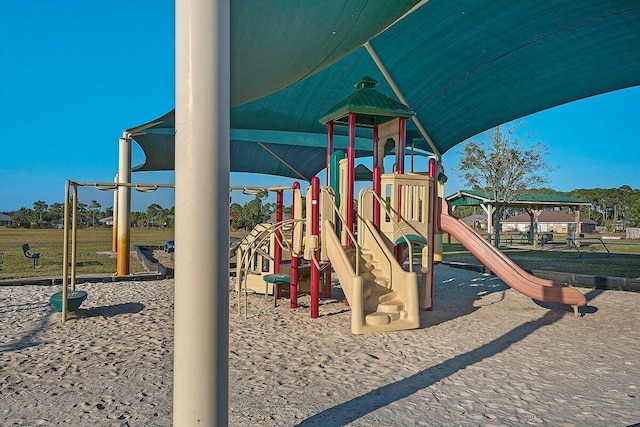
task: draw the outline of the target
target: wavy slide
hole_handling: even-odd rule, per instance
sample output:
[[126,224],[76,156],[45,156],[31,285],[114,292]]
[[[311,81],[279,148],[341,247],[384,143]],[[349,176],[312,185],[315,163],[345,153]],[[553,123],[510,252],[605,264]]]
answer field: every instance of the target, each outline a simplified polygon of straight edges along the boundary
[[539,278],[526,272],[505,255],[479,235],[475,231],[462,221],[450,215],[450,206],[446,200],[440,198],[440,228],[454,237],[498,277],[515,290],[533,299],[544,302],[565,304],[577,307],[586,305],[586,298],[579,290],[568,288],[566,284]]

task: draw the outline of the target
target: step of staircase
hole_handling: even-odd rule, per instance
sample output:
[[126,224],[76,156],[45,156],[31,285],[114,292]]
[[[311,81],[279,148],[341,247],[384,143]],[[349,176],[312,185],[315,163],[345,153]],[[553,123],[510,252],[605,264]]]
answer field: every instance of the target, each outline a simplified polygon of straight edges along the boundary
[[366,324],[373,326],[380,326],[387,325],[395,321],[400,319],[400,313],[388,313],[378,311],[365,315],[365,320]]
[[377,312],[382,312],[390,314],[398,313],[402,310],[404,306],[404,302],[398,298],[392,300],[378,304]]
[[365,322],[370,325],[375,326],[381,326],[386,325],[391,323],[391,318],[388,313],[375,312],[365,316]]
[[364,296],[365,298],[370,297],[375,297],[379,299],[384,298],[385,294],[394,293],[385,287],[380,285],[373,281],[365,281],[363,285]]

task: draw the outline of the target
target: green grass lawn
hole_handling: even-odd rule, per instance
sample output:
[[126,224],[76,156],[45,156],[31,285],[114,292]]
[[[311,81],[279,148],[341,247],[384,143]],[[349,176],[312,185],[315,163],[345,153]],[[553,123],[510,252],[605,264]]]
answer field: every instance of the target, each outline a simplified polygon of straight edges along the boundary
[[[63,230],[37,229],[0,229],[0,252],[4,253],[4,263],[0,265],[0,280],[21,278],[62,277]],[[577,252],[552,249],[538,250],[510,249],[503,252],[520,266],[529,269],[636,278],[640,277],[640,255],[612,253],[617,250],[628,252],[640,249],[640,247],[616,246],[607,242],[612,254],[607,258],[604,253],[587,251],[580,257]],[[116,270],[116,259],[111,253],[112,229],[79,229],[77,239],[78,252],[77,259],[77,274],[113,274]],[[174,229],[132,229],[131,245],[162,245],[168,240],[174,239]],[[460,244],[444,244],[444,261],[479,264],[481,263]],[[33,269],[31,260],[23,255],[21,247],[22,243],[29,243],[33,252],[41,252],[40,268]],[[130,268],[132,273],[145,271],[135,256],[131,256]]]
[[[43,229],[28,229],[6,228],[0,230],[0,252],[4,254],[4,263],[0,265],[0,280],[23,278],[54,277],[62,277],[63,267],[63,230]],[[116,258],[110,253],[112,246],[112,230],[104,228],[78,229],[77,238],[77,274],[113,274],[116,270]],[[173,229],[156,228],[158,229],[133,229],[131,235],[131,245],[163,245],[166,241],[174,238]],[[40,268],[34,269],[32,260],[25,258],[21,247],[23,243],[29,243],[32,252],[41,252]],[[132,273],[145,271],[135,255],[130,257],[130,268]]]
[[[612,253],[608,258],[605,252],[597,252],[585,248],[580,257],[577,251],[571,251],[555,249],[534,250],[518,249],[503,250],[503,253],[523,268],[529,270],[543,270],[583,274],[635,278],[640,278],[640,256],[628,253]],[[443,246],[443,260],[449,262],[457,262],[473,264],[481,264],[479,260],[459,244],[445,244]],[[608,244],[609,250],[614,251],[618,247]],[[625,247],[624,252],[630,252],[629,247]]]

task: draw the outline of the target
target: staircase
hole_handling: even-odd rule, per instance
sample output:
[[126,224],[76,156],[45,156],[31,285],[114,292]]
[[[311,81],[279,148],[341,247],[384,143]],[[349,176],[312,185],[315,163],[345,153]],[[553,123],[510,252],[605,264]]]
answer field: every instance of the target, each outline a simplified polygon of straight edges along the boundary
[[[363,286],[363,305],[366,324],[374,326],[382,326],[391,324],[394,321],[407,318],[407,312],[405,309],[405,304],[399,297],[397,292],[389,289],[389,277],[381,267],[379,262],[375,260],[372,252],[362,248],[360,255],[359,270],[358,275],[362,278]],[[354,247],[343,248],[352,261],[352,265],[355,270],[355,260],[356,252]]]
[[389,250],[382,242],[371,222],[359,231],[366,234],[358,248],[342,246],[330,222],[326,221],[325,226],[328,231],[326,237],[327,253],[352,309],[352,332],[356,334],[385,331],[419,328],[418,294],[417,277],[415,273],[406,272],[395,260]]

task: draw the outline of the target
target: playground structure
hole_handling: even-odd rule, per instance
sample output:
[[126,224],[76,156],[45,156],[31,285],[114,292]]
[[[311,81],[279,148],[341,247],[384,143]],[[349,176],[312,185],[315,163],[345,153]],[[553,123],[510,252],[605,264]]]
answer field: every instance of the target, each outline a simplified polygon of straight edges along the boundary
[[[447,202],[438,194],[436,159],[430,158],[428,173],[404,173],[406,119],[414,113],[405,106],[375,90],[375,81],[365,78],[356,84],[357,92],[332,109],[321,121],[327,124],[327,185],[321,188],[318,176],[313,178],[306,194],[306,208],[302,211],[302,197],[297,182],[292,188],[292,220],[282,221],[282,188],[278,188],[276,224],[258,224],[238,248],[237,291],[244,297],[246,314],[247,292],[276,294],[281,288],[269,279],[275,274],[289,274],[291,308],[297,307],[297,291],[308,291],[311,296],[310,310],[312,318],[318,317],[320,273],[325,272],[325,295],[331,294],[330,271],[335,272],[351,310],[351,331],[356,334],[416,328],[420,326],[420,310],[431,310],[433,306],[433,273],[436,235],[446,232],[454,236],[510,287],[536,300],[571,305],[577,315],[577,308],[587,303],[582,293],[561,283],[544,280],[528,274],[462,222],[452,216]],[[372,129],[374,161],[371,187],[362,189],[358,197],[358,210],[354,210],[355,152],[353,145],[357,125]],[[334,125],[348,125],[349,144],[346,154],[332,151]],[[383,173],[383,161],[387,142],[392,142],[396,157],[394,173]],[[290,266],[282,263],[282,250],[289,245],[291,256]],[[283,230],[291,231],[291,239],[283,238]]]

